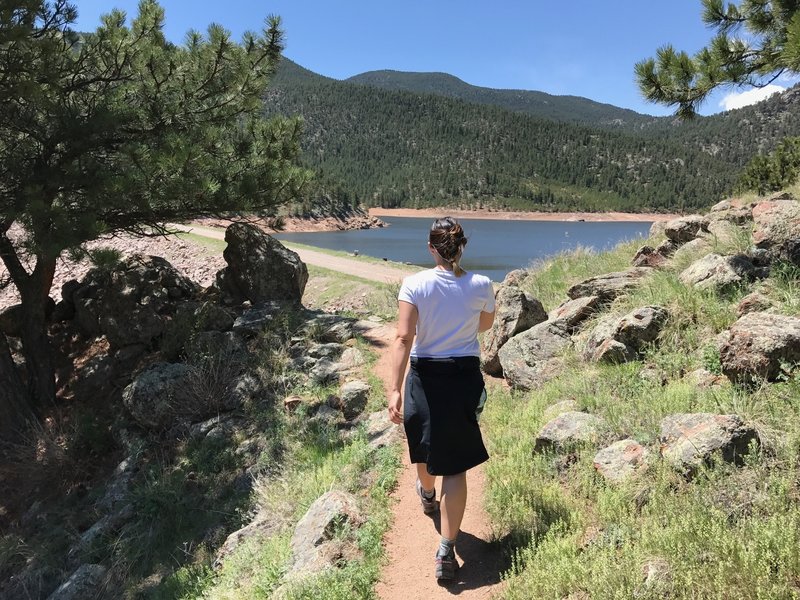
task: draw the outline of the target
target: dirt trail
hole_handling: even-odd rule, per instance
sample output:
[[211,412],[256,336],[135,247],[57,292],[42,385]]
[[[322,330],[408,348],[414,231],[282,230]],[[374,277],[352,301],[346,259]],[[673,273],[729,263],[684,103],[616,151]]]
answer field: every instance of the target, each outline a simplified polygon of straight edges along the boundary
[[[482,465],[468,472],[468,501],[460,535],[456,547],[456,553],[461,565],[455,581],[445,586],[439,585],[434,576],[434,556],[439,540],[439,514],[432,518],[423,514],[415,490],[416,470],[409,462],[406,448],[403,452],[403,469],[395,492],[394,521],[384,541],[388,560],[375,591],[381,600],[424,600],[456,596],[467,599],[487,599],[499,590],[501,573],[508,568],[498,544],[490,543],[491,532],[483,506],[484,486],[484,473]],[[374,368],[376,374],[382,380],[387,391],[390,385],[391,369],[389,346],[395,332],[395,324],[388,324],[370,331],[367,336],[381,354]],[[437,490],[441,487],[437,479]]]
[[[369,263],[305,249],[297,248],[293,249],[305,263],[373,281],[384,283],[400,282],[406,276],[415,273],[418,269],[411,267],[407,270],[388,266],[377,263]],[[225,234],[224,230],[191,225],[169,224],[169,227],[175,230],[194,234],[213,239],[224,240]]]

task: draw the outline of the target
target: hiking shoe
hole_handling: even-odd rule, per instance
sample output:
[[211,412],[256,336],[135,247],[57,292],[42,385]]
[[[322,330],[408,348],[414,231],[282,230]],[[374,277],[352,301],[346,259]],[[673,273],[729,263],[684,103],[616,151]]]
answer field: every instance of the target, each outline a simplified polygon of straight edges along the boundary
[[418,496],[419,496],[423,511],[427,516],[437,511],[439,507],[439,502],[435,498],[435,489],[433,496],[429,498],[424,495],[422,485],[418,478],[416,484],[416,491]]
[[453,551],[451,550],[449,554],[442,556],[437,555],[435,561],[435,576],[438,581],[449,581],[455,579],[455,574],[459,567]]

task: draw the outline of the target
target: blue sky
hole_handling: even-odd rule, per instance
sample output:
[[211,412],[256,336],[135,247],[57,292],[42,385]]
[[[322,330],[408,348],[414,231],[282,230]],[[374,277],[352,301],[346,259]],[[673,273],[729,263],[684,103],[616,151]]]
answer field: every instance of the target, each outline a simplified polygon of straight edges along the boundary
[[[287,39],[286,56],[313,71],[339,80],[369,70],[438,71],[450,73],[472,84],[486,87],[537,90],[559,95],[576,95],[649,114],[670,114],[666,108],[646,102],[639,95],[633,76],[634,62],[654,55],[657,48],[667,42],[692,54],[707,43],[713,34],[701,23],[701,0],[675,0],[656,2],[645,0],[575,0],[568,2],[529,0],[482,2],[470,0],[406,0],[402,2],[369,1],[281,0],[258,2],[243,0],[160,0],[166,11],[166,36],[179,43],[190,28],[202,31],[213,21],[229,29],[237,40],[246,29],[259,30],[267,13],[281,15]],[[102,14],[117,6],[132,16],[137,12],[138,0],[75,0],[79,11],[78,30],[94,30]],[[724,90],[710,98],[701,108],[702,115],[723,111],[722,100],[737,90]]]

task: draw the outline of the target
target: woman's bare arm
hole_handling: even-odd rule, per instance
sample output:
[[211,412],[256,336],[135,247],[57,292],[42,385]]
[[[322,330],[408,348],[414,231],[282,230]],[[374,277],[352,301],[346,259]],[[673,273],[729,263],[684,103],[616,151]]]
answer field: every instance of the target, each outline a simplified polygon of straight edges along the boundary
[[480,314],[478,331],[481,332],[485,331],[491,328],[495,317],[495,311],[490,312],[486,312],[482,311]]
[[415,335],[418,316],[417,307],[405,301],[399,301],[398,321],[396,335],[391,347],[391,363],[392,367],[391,378],[391,388],[388,407],[390,419],[397,424],[402,423],[403,417],[401,390],[408,360]]

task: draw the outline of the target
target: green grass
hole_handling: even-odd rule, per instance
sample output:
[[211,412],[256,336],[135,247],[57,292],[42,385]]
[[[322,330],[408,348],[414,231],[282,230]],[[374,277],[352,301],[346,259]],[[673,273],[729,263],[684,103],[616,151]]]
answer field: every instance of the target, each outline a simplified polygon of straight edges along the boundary
[[[638,306],[657,304],[668,308],[671,317],[661,336],[640,361],[618,365],[584,364],[577,352],[568,352],[562,376],[527,394],[495,390],[482,419],[493,458],[487,464],[487,508],[498,535],[507,537],[517,549],[501,598],[639,598],[800,598],[800,417],[800,380],[796,377],[750,390],[727,385],[701,389],[682,376],[700,366],[719,370],[719,354],[713,339],[736,321],[736,304],[750,289],[742,288],[723,294],[686,288],[678,279],[678,268],[654,274],[638,289],[614,302],[607,311],[622,314]],[[742,467],[713,463],[689,482],[658,459],[659,424],[666,415],[684,412],[736,413],[758,430],[762,447],[753,446]],[[592,463],[597,447],[576,448],[568,461],[552,453],[533,453],[535,436],[544,424],[544,409],[562,400],[572,400],[581,408],[604,419],[607,429],[602,444],[630,436],[651,447],[651,459],[645,473],[621,485],[607,484],[595,471]],[[565,299],[565,289],[582,278],[625,268],[635,248],[629,244],[602,256],[582,251],[546,262],[523,283],[551,309]],[[797,314],[798,271],[781,266],[761,285],[783,314]],[[670,576],[646,585],[642,568],[651,560],[667,561]],[[667,381],[666,385],[642,375],[645,369],[658,371]],[[733,239],[732,251],[746,242]]]

